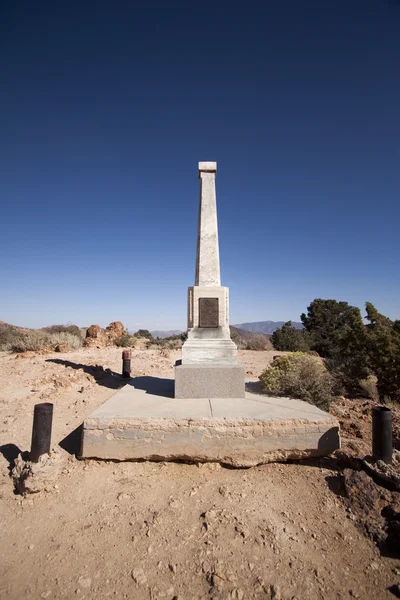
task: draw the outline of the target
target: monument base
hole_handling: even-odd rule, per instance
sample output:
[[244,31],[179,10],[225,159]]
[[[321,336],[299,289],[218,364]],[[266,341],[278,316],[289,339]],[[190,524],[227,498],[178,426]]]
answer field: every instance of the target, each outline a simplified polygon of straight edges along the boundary
[[177,364],[175,367],[175,399],[182,399],[205,398],[245,398],[244,367],[240,365],[220,364]]
[[[233,341],[229,339],[213,339],[207,337],[203,339],[201,338],[187,339],[182,347],[182,361],[184,365],[191,364],[216,364],[237,365],[237,348]],[[210,335],[210,333],[206,331],[206,334]]]
[[155,378],[143,377],[134,379],[86,418],[83,427],[82,458],[91,458],[115,460],[182,460],[200,462],[216,461],[238,467],[247,467],[265,463],[327,455],[340,447],[339,424],[335,417],[303,401],[286,398],[274,398],[246,392],[245,398],[189,399],[183,402],[173,398],[172,380],[159,380]]

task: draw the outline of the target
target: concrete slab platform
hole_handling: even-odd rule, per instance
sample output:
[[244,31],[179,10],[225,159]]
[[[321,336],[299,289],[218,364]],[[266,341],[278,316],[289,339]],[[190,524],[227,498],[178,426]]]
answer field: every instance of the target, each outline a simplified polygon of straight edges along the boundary
[[[81,457],[120,460],[185,460],[197,462],[219,462],[240,467],[244,467],[276,461],[326,455],[340,447],[339,424],[334,417],[314,406],[301,401],[288,398],[274,398],[246,392],[245,398],[208,398],[179,400],[174,398],[170,380],[151,378],[136,378],[114,394],[110,399],[88,416],[84,423]],[[166,395],[161,395],[162,390],[166,390]]]

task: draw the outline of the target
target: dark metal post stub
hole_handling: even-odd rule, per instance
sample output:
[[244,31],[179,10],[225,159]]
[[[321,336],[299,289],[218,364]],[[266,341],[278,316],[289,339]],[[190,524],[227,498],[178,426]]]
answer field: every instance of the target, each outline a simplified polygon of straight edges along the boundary
[[124,350],[122,353],[122,363],[123,361],[122,368],[122,376],[125,378],[130,378],[131,376],[131,354],[130,350]]
[[38,462],[40,456],[50,452],[53,411],[53,403],[41,403],[34,406],[34,417],[33,421],[32,434],[30,458],[31,462]]
[[388,464],[392,464],[392,414],[390,408],[380,406],[378,407],[374,407],[372,413],[372,455],[375,460],[381,460]]

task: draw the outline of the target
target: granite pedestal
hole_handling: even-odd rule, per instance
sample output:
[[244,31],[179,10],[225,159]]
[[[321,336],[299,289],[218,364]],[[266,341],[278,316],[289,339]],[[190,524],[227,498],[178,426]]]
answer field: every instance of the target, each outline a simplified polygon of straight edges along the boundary
[[244,367],[240,365],[222,364],[178,364],[175,368],[175,399],[202,398],[245,398],[245,392],[244,375],[245,377]]

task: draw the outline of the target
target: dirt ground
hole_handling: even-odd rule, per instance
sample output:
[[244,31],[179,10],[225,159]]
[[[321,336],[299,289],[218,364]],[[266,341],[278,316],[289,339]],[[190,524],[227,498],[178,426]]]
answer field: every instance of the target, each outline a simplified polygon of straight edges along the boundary
[[[335,459],[323,459],[298,463],[265,465],[248,469],[229,469],[218,464],[124,463],[78,460],[59,445],[69,448],[68,437],[89,413],[124,383],[121,377],[121,349],[107,347],[18,358],[5,352],[0,354],[0,519],[2,542],[0,546],[0,599],[72,598],[87,599],[123,598],[144,599],[233,599],[262,598],[280,600],[298,599],[393,598],[400,592],[400,555],[386,556],[368,536],[364,535],[351,508],[341,494],[340,475]],[[20,451],[29,451],[34,403],[54,401],[53,446],[59,468],[59,476],[40,493],[23,496],[15,494],[9,468]],[[341,421],[346,443],[370,445],[370,403],[344,400],[332,409]],[[133,350],[132,374],[173,378],[173,366],[181,351]],[[240,360],[245,366],[248,379],[255,379],[277,352],[240,351]]]

